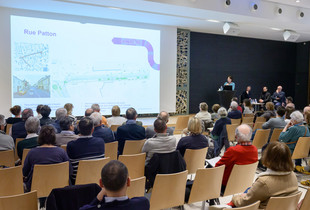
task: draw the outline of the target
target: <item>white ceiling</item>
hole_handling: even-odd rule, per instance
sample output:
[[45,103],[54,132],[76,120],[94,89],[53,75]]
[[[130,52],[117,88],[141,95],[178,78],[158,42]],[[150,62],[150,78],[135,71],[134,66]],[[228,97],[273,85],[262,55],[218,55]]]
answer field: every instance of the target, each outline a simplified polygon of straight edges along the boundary
[[[225,0],[26,0],[0,0],[0,6],[5,7],[48,12],[100,18],[138,22],[172,26],[198,32],[202,32],[219,34],[223,34],[222,26],[224,22],[233,22],[239,25],[241,30],[240,36],[283,41],[283,31],[287,29],[295,31],[301,35],[298,40],[298,42],[310,41],[310,0],[300,0],[300,3],[296,3],[296,0],[231,0],[231,6],[225,6]],[[259,6],[257,11],[251,11],[252,2]],[[276,14],[276,10],[279,6],[283,12],[281,15]],[[302,11],[304,14],[304,18],[298,18],[298,14]],[[207,21],[208,20],[216,20],[221,22],[216,23]],[[279,30],[270,29],[275,28]]]

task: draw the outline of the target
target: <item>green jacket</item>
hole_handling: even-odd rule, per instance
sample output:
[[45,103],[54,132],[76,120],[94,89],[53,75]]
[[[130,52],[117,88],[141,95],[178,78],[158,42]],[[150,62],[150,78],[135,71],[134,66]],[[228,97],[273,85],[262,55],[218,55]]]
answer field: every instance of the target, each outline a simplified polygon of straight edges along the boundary
[[309,130],[307,126],[303,126],[295,125],[291,127],[285,132],[281,132],[280,136],[279,137],[280,141],[283,142],[288,143],[292,142],[296,142],[296,143],[292,143],[287,145],[290,149],[292,154],[293,152],[297,142],[300,136],[301,137],[309,137],[310,135],[310,134]]

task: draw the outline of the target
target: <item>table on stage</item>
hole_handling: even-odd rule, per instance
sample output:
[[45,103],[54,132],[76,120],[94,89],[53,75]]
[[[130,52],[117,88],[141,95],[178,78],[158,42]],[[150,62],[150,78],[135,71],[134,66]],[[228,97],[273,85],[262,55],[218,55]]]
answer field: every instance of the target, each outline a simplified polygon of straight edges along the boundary
[[254,111],[259,111],[260,109],[264,104],[265,103],[252,103],[252,104],[254,107]]

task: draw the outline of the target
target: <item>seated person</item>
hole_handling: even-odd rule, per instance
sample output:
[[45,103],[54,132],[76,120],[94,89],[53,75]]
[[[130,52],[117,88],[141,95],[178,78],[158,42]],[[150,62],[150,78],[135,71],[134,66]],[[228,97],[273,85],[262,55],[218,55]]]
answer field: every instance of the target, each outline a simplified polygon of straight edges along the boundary
[[36,117],[40,120],[42,117],[41,113],[41,109],[44,105],[43,104],[39,104],[38,106],[37,104],[36,113],[37,111],[37,116]]
[[285,107],[286,108],[288,108],[295,109],[295,105],[292,103],[287,103]]
[[201,134],[202,132],[201,120],[195,117],[189,120],[187,130],[189,133],[189,135],[185,137],[182,137],[178,143],[176,150],[179,150],[181,155],[184,156],[186,149],[201,149],[209,146],[207,138],[203,135]]
[[40,112],[42,116],[42,118],[40,120],[40,124],[41,126],[53,124],[54,123],[54,119],[53,121],[49,116],[51,112],[51,108],[47,105],[45,105],[41,108]]
[[67,147],[67,153],[69,157],[73,167],[73,180],[75,180],[76,175],[78,168],[78,164],[80,160],[94,159],[103,158],[105,157],[105,144],[102,138],[94,137],[93,138],[92,134],[94,130],[93,120],[89,117],[85,117],[80,120],[78,126],[80,133],[80,137],[76,140],[75,140],[68,142]]
[[271,102],[267,102],[265,106],[266,107],[266,111],[260,116],[263,117],[266,119],[267,122],[271,117],[275,117],[276,115],[275,111],[275,107],[273,103]]
[[269,91],[268,93],[268,89],[265,85],[263,88],[263,90],[261,94],[259,99],[259,103],[261,103],[266,104],[266,103],[271,101],[271,95]]
[[101,172],[100,186],[103,187],[101,191],[97,196],[91,203],[80,208],[80,210],[141,210],[149,210],[150,206],[148,199],[144,197],[136,197],[129,199],[126,195],[127,187],[131,186],[130,185],[130,179],[127,168],[124,164],[116,160],[112,160],[104,166]]
[[25,139],[21,141],[17,144],[17,152],[18,156],[22,161],[23,151],[25,149],[27,149],[37,147],[38,143],[38,135],[40,128],[40,122],[38,118],[34,117],[29,117],[26,122],[25,124],[25,128],[27,132],[27,135]]
[[85,115],[83,116],[88,117],[93,113],[94,113],[94,110],[90,108],[89,108],[85,110]]
[[286,125],[285,120],[284,122],[285,108],[281,106],[277,108],[277,113],[276,118],[272,118],[270,119],[262,125],[262,128],[265,129],[269,129],[273,130],[275,128],[284,128]]
[[241,119],[242,117],[242,113],[238,110],[238,106],[237,102],[233,101],[232,100],[230,107],[231,111],[228,114],[228,118],[233,119]]
[[[239,104],[239,101],[237,97],[234,97],[230,100],[233,101],[234,101],[238,104]],[[238,106],[237,110],[238,110],[242,113],[243,112],[242,107],[238,105]],[[229,108],[228,111],[229,113],[231,110],[231,108]]]
[[254,112],[254,110],[251,104],[251,101],[248,99],[244,99],[243,103],[244,107],[243,115],[244,114],[253,114]]
[[[54,164],[69,161],[67,154],[62,148],[55,146],[55,139],[56,141],[55,131],[54,127],[50,125],[46,125],[41,128],[40,133],[38,138],[38,142],[39,146],[30,150],[26,157],[23,168],[23,172],[24,180],[27,192],[31,191],[32,176],[34,167],[34,165],[39,164]],[[73,174],[72,173],[72,167],[70,162],[69,165],[69,171],[70,169],[69,175]]]
[[112,116],[109,118],[107,118],[108,127],[111,127],[113,125],[122,125],[125,121],[126,123],[126,118],[125,118],[121,116],[120,115],[121,112],[119,106],[116,105],[112,107]]
[[[153,137],[156,133],[155,129],[154,131],[154,126],[152,125],[153,126],[148,126],[145,130],[146,134],[146,138],[148,139]],[[157,118],[160,118],[165,121],[166,125],[168,123],[169,119],[169,113],[168,113],[164,111],[163,111],[158,114]],[[173,135],[174,130],[171,127],[167,127],[167,132],[169,135]]]
[[[91,109],[95,112],[101,113],[100,112],[100,108],[99,104],[92,104]],[[106,126],[108,126],[107,120],[103,115],[102,117],[102,124]]]
[[13,124],[19,122],[23,121],[22,120],[21,115],[21,107],[18,105],[13,106],[11,109],[10,107],[10,111],[14,117],[9,117],[7,120],[6,118],[6,123],[9,124]]
[[127,140],[144,140],[145,138],[145,130],[143,126],[137,125],[136,120],[138,115],[135,109],[133,108],[128,108],[126,111],[126,117],[127,119],[126,124],[119,127],[118,127],[116,135],[116,139],[118,142],[118,151],[120,156],[123,152],[124,147],[126,139]]
[[173,135],[169,135],[167,132],[167,126],[165,120],[161,119],[162,118],[157,118],[154,122],[154,129],[156,133],[152,138],[147,139],[141,151],[146,153],[146,159],[145,164],[147,165],[149,161],[152,157],[154,153],[169,153],[175,151],[176,147],[176,139]]
[[285,110],[286,111],[285,114],[285,120],[286,124],[290,122],[291,118],[290,116],[295,110],[295,108],[290,107],[286,107]]
[[199,107],[200,111],[194,116],[197,118],[201,120],[202,121],[206,121],[211,122],[211,115],[208,111],[208,104],[205,102],[203,102],[199,104]]
[[212,112],[211,117],[211,118],[213,121],[219,119],[220,118],[217,112],[218,112],[218,109],[222,107],[218,104],[214,104],[212,107],[213,114]]
[[67,110],[64,108],[58,108],[55,113],[56,117],[56,121],[55,119],[54,123],[50,124],[54,126],[58,134],[59,133],[61,132],[60,124],[60,120],[61,120],[67,116]]
[[278,86],[276,91],[275,91],[271,97],[271,98],[273,102],[276,107],[280,106],[284,106],[285,100],[285,92],[282,91],[282,86]]
[[295,110],[295,106],[293,102],[293,98],[291,96],[287,96],[289,97],[286,97],[285,103],[287,107],[288,104],[290,104],[290,106],[292,106]]
[[243,103],[245,99],[247,99],[251,100],[252,98],[251,90],[251,86],[247,86],[245,91],[242,93],[241,98],[241,103]]
[[14,124],[12,125],[12,129],[10,133],[14,140],[15,142],[16,138],[25,138],[27,136],[27,132],[25,128],[25,123],[28,118],[34,115],[32,109],[27,109],[29,108],[22,110],[22,121]]
[[107,143],[115,141],[114,133],[113,133],[111,129],[103,125],[102,124],[102,116],[100,113],[96,112],[95,112],[91,114],[90,117],[92,120],[94,124],[94,128],[93,137],[97,137],[103,139],[105,143]]
[[72,114],[72,112],[74,107],[72,103],[67,103],[64,105],[64,109],[65,108],[67,112],[67,116],[73,119],[75,125],[77,121],[76,117]]
[[0,114],[0,151],[13,150],[14,150],[15,147],[13,138],[5,133],[4,130],[6,123],[5,116]]
[[74,124],[74,120],[71,117],[67,116],[62,119],[61,119],[59,123],[61,131],[60,133],[56,134],[56,145],[59,146],[63,145],[67,145],[67,143],[73,140],[75,140],[79,138],[79,136],[74,133],[74,129],[75,129],[73,122]]

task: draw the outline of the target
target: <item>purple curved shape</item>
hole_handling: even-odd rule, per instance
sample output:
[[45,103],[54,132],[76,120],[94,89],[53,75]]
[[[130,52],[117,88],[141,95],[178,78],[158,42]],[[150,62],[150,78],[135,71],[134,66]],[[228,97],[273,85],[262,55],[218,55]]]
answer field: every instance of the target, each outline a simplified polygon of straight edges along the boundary
[[154,51],[152,46],[148,41],[139,39],[134,39],[124,38],[114,37],[112,40],[112,41],[114,44],[125,45],[138,46],[142,46],[146,48],[148,52],[148,61],[151,67],[156,70],[160,70],[160,64],[156,64],[154,60]]

